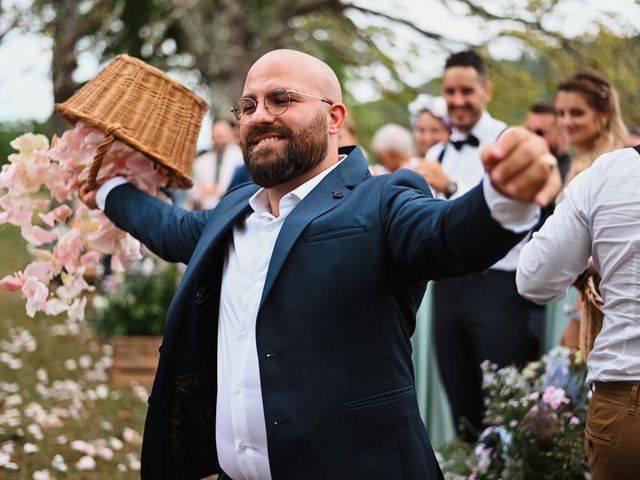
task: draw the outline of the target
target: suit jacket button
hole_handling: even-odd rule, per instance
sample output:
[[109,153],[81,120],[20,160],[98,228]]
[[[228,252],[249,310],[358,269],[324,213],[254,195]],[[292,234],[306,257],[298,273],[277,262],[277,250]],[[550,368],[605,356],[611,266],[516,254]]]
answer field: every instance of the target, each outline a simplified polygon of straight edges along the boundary
[[333,192],[333,197],[337,199],[343,198],[344,197],[344,193],[339,191],[335,191],[337,192]]

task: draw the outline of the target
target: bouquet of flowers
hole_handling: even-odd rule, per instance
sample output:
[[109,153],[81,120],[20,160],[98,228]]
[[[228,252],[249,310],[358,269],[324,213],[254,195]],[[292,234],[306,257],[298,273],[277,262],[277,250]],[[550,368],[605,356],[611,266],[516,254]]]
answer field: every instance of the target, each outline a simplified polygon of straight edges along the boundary
[[[20,227],[21,234],[29,246],[33,260],[23,270],[0,279],[0,287],[10,291],[20,291],[26,299],[26,314],[32,318],[39,310],[50,316],[66,312],[71,319],[84,319],[86,293],[93,290],[84,277],[88,270],[100,269],[103,256],[109,255],[112,271],[123,272],[141,257],[139,242],[115,227],[101,211],[89,209],[77,199],[77,186],[87,178],[89,167],[103,136],[100,131],[78,122],[74,128],[67,131],[59,139],[54,137],[52,145],[44,135],[25,134],[12,141],[10,145],[19,152],[11,155],[0,173],[0,190],[6,191],[0,198],[0,224],[9,223]],[[162,188],[171,185],[171,179],[164,169],[157,169],[152,161],[123,143],[114,142],[103,161],[97,183],[118,174],[150,195],[160,196]]]
[[488,362],[483,363],[483,385],[486,395],[485,429],[471,452],[464,456],[464,465],[460,465],[459,449],[448,447],[443,450],[444,459],[442,465],[444,471],[457,471],[463,478],[476,479],[584,479],[588,469],[584,447],[584,429],[590,392],[586,382],[586,366],[579,352],[558,346],[538,362],[531,363],[521,370],[511,366],[500,369]]

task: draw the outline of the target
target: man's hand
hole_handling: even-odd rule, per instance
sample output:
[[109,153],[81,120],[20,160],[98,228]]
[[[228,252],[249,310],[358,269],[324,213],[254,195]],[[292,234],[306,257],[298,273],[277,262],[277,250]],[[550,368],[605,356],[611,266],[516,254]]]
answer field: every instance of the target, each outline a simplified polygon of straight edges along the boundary
[[505,196],[523,202],[534,202],[540,206],[545,206],[556,197],[562,186],[556,160],[550,152],[544,139],[521,127],[508,128],[494,143],[484,148],[482,152],[482,158],[485,169],[489,174],[493,186]]
[[426,160],[422,160],[413,170],[423,176],[432,188],[441,193],[444,192],[450,180],[443,171],[439,163]]
[[94,188],[89,188],[88,182],[84,181],[85,182],[80,183],[78,189],[78,195],[81,201],[86,204],[89,208],[94,209],[98,208],[96,201],[96,193],[98,187]]

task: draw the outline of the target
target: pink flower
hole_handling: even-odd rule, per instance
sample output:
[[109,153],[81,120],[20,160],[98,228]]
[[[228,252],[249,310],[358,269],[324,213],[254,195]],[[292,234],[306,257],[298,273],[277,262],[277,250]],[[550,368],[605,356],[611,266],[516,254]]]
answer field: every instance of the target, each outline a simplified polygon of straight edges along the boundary
[[54,274],[54,270],[53,266],[50,262],[44,261],[34,261],[28,265],[25,269],[24,274],[27,277],[34,277],[41,282],[46,283],[53,278]]
[[22,288],[23,294],[27,297],[26,310],[27,315],[32,319],[37,311],[42,311],[46,309],[46,300],[49,293],[46,285],[39,281],[34,277],[28,277]]
[[[104,134],[78,121],[75,127],[65,132],[61,138],[54,138],[51,147],[45,136],[28,134],[19,137],[10,144],[19,151],[9,156],[9,163],[0,170],[0,188],[8,191],[0,197],[0,223],[9,223],[20,227],[22,236],[32,247],[33,261],[21,272],[0,279],[0,287],[10,291],[21,290],[25,297],[27,314],[32,317],[38,310],[50,315],[57,315],[67,310],[70,319],[83,320],[86,303],[85,292],[93,290],[83,278],[84,270],[98,266],[102,254],[111,254],[112,268],[117,271],[129,269],[141,256],[139,242],[115,227],[102,212],[90,209],[76,201],[78,183],[88,177],[88,169]],[[159,194],[161,188],[171,183],[168,174],[143,155],[121,142],[115,142],[104,159],[99,178],[123,175],[139,188],[153,195]],[[56,289],[54,297],[49,298],[49,284],[59,274],[64,283]],[[35,213],[47,228],[31,224]],[[48,190],[49,198],[41,194],[42,190]],[[61,204],[52,209],[53,201]]]
[[580,420],[578,417],[574,416],[572,416],[569,421],[569,424],[575,426],[580,424]]
[[564,389],[549,385],[544,390],[542,399],[543,403],[550,405],[556,411],[560,406],[564,404],[568,404],[570,401],[565,395]]
[[0,279],[0,287],[8,291],[13,292],[18,291],[22,289],[26,280],[26,276],[19,272],[12,275],[8,275]]

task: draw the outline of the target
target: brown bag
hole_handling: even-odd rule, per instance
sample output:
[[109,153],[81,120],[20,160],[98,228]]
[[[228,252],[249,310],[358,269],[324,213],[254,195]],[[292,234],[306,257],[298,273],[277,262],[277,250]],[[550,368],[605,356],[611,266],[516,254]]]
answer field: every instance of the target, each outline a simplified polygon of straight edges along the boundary
[[580,314],[579,345],[580,352],[586,361],[594,345],[595,339],[601,330],[604,316],[602,308],[603,306],[603,301],[598,288],[600,280],[598,275],[587,271],[577,279],[574,285],[580,292],[582,301],[582,308]]

